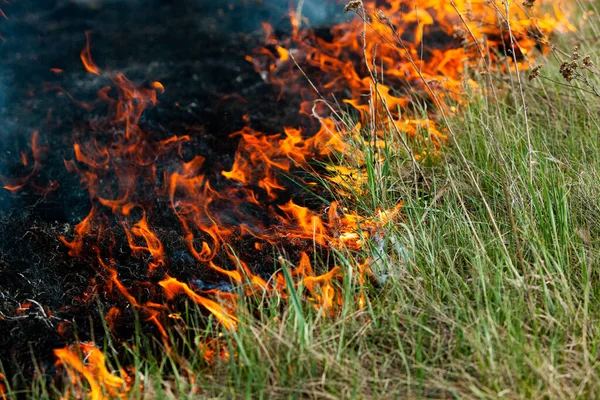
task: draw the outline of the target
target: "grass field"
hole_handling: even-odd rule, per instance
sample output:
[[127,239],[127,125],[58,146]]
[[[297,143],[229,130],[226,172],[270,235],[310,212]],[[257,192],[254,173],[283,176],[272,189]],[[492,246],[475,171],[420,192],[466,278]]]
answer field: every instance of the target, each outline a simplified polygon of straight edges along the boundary
[[[139,331],[137,346],[128,349],[135,371],[129,398],[461,398],[599,398],[600,394],[600,156],[598,145],[600,136],[600,82],[593,66],[580,72],[586,79],[566,80],[560,70],[561,62],[570,60],[574,45],[579,45],[580,61],[586,56],[598,61],[600,24],[597,13],[586,23],[586,30],[557,39],[556,48],[544,62],[537,78],[529,81],[527,71],[485,74],[473,73],[482,91],[466,91],[463,104],[439,123],[452,135],[448,144],[437,154],[424,156],[417,174],[397,135],[390,131],[383,147],[372,147],[367,139],[352,142],[364,155],[364,178],[351,196],[339,196],[343,205],[366,216],[403,201],[401,222],[389,225],[385,240],[364,250],[376,262],[373,268],[377,279],[363,285],[356,282],[355,253],[338,253],[337,262],[345,273],[341,288],[345,298],[339,313],[330,316],[301,301],[300,295],[293,293],[282,313],[283,298],[270,297],[256,314],[242,315],[238,330],[218,332],[230,355],[207,363],[198,348],[215,336],[189,314],[188,329],[171,332],[179,348],[161,357],[146,349],[159,346]],[[31,398],[56,397],[66,390],[49,386],[40,378],[29,391]],[[103,345],[112,368],[117,368],[113,357],[120,349],[107,342]],[[356,300],[361,290],[366,292],[367,305],[361,308]],[[8,390],[8,399],[25,394]],[[333,198],[340,190],[332,185]]]

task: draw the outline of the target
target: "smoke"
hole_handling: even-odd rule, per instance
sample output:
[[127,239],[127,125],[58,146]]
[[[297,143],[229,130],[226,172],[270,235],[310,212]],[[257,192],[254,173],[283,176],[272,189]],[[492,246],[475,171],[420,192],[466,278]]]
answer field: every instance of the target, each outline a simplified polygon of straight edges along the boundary
[[[276,28],[285,29],[286,21],[289,25],[289,12],[301,17],[303,27],[319,28],[332,26],[348,18],[343,12],[344,0],[226,0],[218,3],[218,7],[225,11],[225,15],[229,16],[240,13],[244,16],[242,21],[236,19],[235,23],[229,26],[229,30],[249,32],[260,30],[262,22],[269,22]],[[187,0],[193,1],[210,14],[210,10],[214,8],[214,3],[207,0]]]
[[1,66],[0,67],[0,113],[4,111],[5,106],[6,102],[6,95],[8,88],[7,82],[6,81],[6,77],[3,70]]
[[296,12],[309,21],[310,26],[314,27],[325,24],[331,24],[340,18],[342,7],[339,1],[333,0],[294,0],[294,8]]
[[[4,126],[0,130],[0,217],[6,214],[11,205],[11,201],[10,192],[3,188],[3,182],[1,178],[3,170],[2,160],[6,158],[8,150],[8,148],[5,144],[8,139],[8,134],[9,128],[8,124],[3,124]],[[0,116],[5,117],[7,112],[6,107],[6,100],[8,88],[6,74],[4,72],[2,67],[0,65]],[[6,121],[7,117],[2,119]]]
[[112,3],[123,3],[135,8],[159,7],[166,6],[183,14],[194,13],[200,11],[205,15],[210,16],[226,15],[230,19],[220,26],[221,30],[248,32],[260,30],[261,23],[267,21],[276,26],[288,16],[290,11],[302,17],[303,26],[314,28],[324,27],[334,25],[344,19],[343,9],[345,0],[210,0],[69,0],[73,3],[85,8],[98,9],[103,6],[108,6]]

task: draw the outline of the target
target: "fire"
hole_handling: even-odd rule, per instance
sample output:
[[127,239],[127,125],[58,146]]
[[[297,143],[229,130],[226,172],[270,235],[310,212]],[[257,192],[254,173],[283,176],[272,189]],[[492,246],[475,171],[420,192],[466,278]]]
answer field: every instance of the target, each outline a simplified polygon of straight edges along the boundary
[[[288,298],[292,288],[323,313],[331,316],[340,308],[342,268],[332,264],[322,271],[310,264],[315,250],[358,250],[400,218],[401,202],[391,210],[379,210],[374,216],[362,216],[333,202],[321,210],[306,205],[294,195],[288,177],[301,169],[310,169],[312,161],[340,155],[359,167],[328,167],[339,174],[330,180],[349,193],[365,179],[361,166],[365,156],[348,145],[349,139],[362,137],[368,127],[370,141],[381,149],[383,137],[391,132],[408,140],[412,158],[419,161],[427,144],[435,153],[448,141],[447,132],[437,124],[439,110],[431,105],[461,107],[464,87],[479,90],[466,71],[486,71],[515,64],[523,70],[531,62],[535,47],[547,52],[548,35],[553,31],[573,30],[559,2],[554,2],[554,13],[537,17],[537,4],[532,11],[514,2],[507,10],[501,0],[364,0],[346,8],[357,15],[350,21],[333,26],[327,40],[305,26],[305,19],[298,18],[297,10],[290,10],[291,36],[281,37],[265,22],[265,44],[245,58],[268,83],[278,88],[281,98],[298,99],[298,119],[307,123],[282,127],[279,134],[267,134],[254,129],[248,117],[244,128],[229,135],[239,143],[231,167],[211,174],[204,157],[194,152],[192,133],[155,132],[141,123],[144,112],[156,105],[165,88],[160,81],[140,86],[120,74],[101,69],[91,57],[90,34],[80,56],[86,70],[111,84],[98,90],[98,102],[84,105],[87,110],[103,103],[110,109],[107,119],[89,121],[88,128],[74,132],[72,158],[63,161],[68,172],[76,175],[90,197],[90,213],[61,239],[70,256],[89,261],[104,289],[90,292],[81,302],[102,295],[116,305],[104,311],[107,324],[114,330],[126,306],[136,307],[166,341],[168,324],[176,320],[174,298],[184,295],[231,332],[243,322],[236,316],[238,295],[258,292]],[[104,399],[103,389],[114,395],[127,388],[127,374],[114,375],[107,370],[103,353],[93,345],[79,344],[54,351],[60,363],[71,373],[74,385],[82,375],[89,384],[91,399]],[[173,266],[177,251],[184,249],[198,271],[198,278],[208,275],[212,282],[229,283],[229,289],[217,289],[179,280]],[[22,164],[31,172],[18,180],[0,176],[6,190],[15,191],[30,183],[39,171],[44,147],[35,131],[31,145],[33,157],[22,155]],[[282,261],[280,271],[265,271],[256,259],[288,245],[299,259],[294,267]],[[130,254],[142,267],[130,274],[118,265],[119,237],[128,245]],[[338,104],[346,105],[357,119],[349,126],[340,122]],[[359,259],[358,282],[365,283],[370,275],[370,260]],[[367,300],[362,290],[356,301],[362,308]],[[205,346],[208,359],[215,353],[213,346]],[[312,183],[297,178],[300,184],[310,190]],[[248,257],[248,248],[256,252],[256,257]],[[428,112],[413,111],[419,105]]]
[[304,237],[312,240],[320,245],[326,245],[326,230],[322,220],[319,216],[313,214],[308,208],[299,206],[290,201],[290,202],[278,207],[287,214],[288,218],[283,219],[282,223],[285,223],[291,219],[291,220],[296,222],[299,229],[295,233],[297,237]]
[[[102,400],[110,398],[103,393],[107,392],[112,396],[116,396],[122,393],[126,393],[128,389],[128,376],[122,369],[119,373],[120,376],[115,375],[108,370],[105,360],[105,355],[95,345],[82,343],[77,345],[73,345],[53,351],[58,359],[56,366],[63,366],[68,372],[71,377],[71,383],[77,391],[82,387],[81,376],[87,381],[90,389],[89,396],[92,400]],[[78,398],[80,394],[75,394]]]
[[237,326],[238,319],[222,306],[215,302],[207,298],[197,294],[186,284],[178,281],[174,278],[168,277],[167,279],[160,282],[159,284],[164,288],[168,298],[172,298],[179,294],[185,294],[190,297],[193,301],[209,310],[227,329],[235,329]]
[[[130,247],[133,252],[146,251],[152,255],[152,260],[148,264],[151,271],[165,263],[164,258],[164,250],[163,245],[156,235],[149,228],[145,212],[144,212],[142,217],[139,221],[135,223],[133,227],[125,230]],[[136,245],[133,236],[143,238],[146,243],[147,247]],[[131,210],[136,205],[128,204],[123,209],[123,214],[127,216],[130,214]]]
[[90,43],[89,32],[86,32],[87,41],[85,47],[80,54],[80,57],[87,71],[93,74],[99,75],[100,71],[92,59],[91,54]]
[[121,313],[120,309],[116,308],[118,307],[112,306],[109,310],[105,316],[105,319],[109,327],[112,331],[115,331],[117,324],[118,319]]
[[6,379],[5,375],[2,373],[0,373],[0,397],[2,400],[6,400],[6,393],[7,389],[5,384],[2,382],[6,380]]
[[302,276],[302,284],[306,287],[313,299],[316,308],[322,307],[323,310],[329,311],[333,310],[336,292],[330,283],[337,277],[341,277],[340,268],[336,266],[327,273],[323,275],[317,276],[314,272],[310,263],[310,259],[306,253],[302,253],[302,257],[299,266],[292,274],[298,276]]
[[33,161],[33,165],[30,167],[31,163],[28,156],[25,152],[21,152],[21,163],[25,169],[30,169],[30,172],[25,176],[18,178],[9,178],[0,174],[0,180],[3,184],[3,188],[12,192],[16,192],[29,184],[35,189],[41,192],[47,192],[51,191],[57,187],[57,183],[51,180],[45,187],[39,186],[34,182],[35,178],[41,171],[43,164],[43,158],[48,149],[47,147],[42,145],[41,142],[39,131],[34,131],[31,140],[31,149]]

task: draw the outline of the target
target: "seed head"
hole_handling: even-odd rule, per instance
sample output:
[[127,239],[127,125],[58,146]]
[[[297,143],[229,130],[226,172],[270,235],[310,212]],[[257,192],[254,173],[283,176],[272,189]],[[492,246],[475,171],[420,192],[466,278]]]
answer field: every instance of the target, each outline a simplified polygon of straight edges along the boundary
[[378,18],[381,22],[389,24],[390,22],[390,20],[383,10],[379,9],[377,11],[377,16]]
[[362,4],[362,1],[360,0],[352,0],[345,6],[344,11],[346,13],[350,11],[354,11],[356,12]]
[[575,77],[578,66],[576,62],[572,61],[573,62],[563,62],[560,67],[560,72],[563,77],[569,82],[571,82],[574,78]]
[[540,64],[538,65],[532,69],[528,77],[529,81],[530,81],[537,78],[539,76],[539,72],[542,67],[542,65]]
[[573,50],[573,52],[571,58],[573,61],[577,61],[580,57],[579,50],[579,46],[575,46]]
[[469,43],[469,36],[467,30],[461,25],[456,25],[452,28],[454,28],[453,33],[453,37],[461,42],[462,45],[465,46]]

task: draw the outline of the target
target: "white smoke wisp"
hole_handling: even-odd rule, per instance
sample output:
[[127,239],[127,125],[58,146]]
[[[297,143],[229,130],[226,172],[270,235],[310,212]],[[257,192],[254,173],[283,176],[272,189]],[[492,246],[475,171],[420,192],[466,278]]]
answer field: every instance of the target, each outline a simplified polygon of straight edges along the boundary
[[296,14],[299,19],[306,18],[313,27],[324,24],[331,23],[341,14],[342,7],[340,1],[336,0],[294,0],[295,10]]

